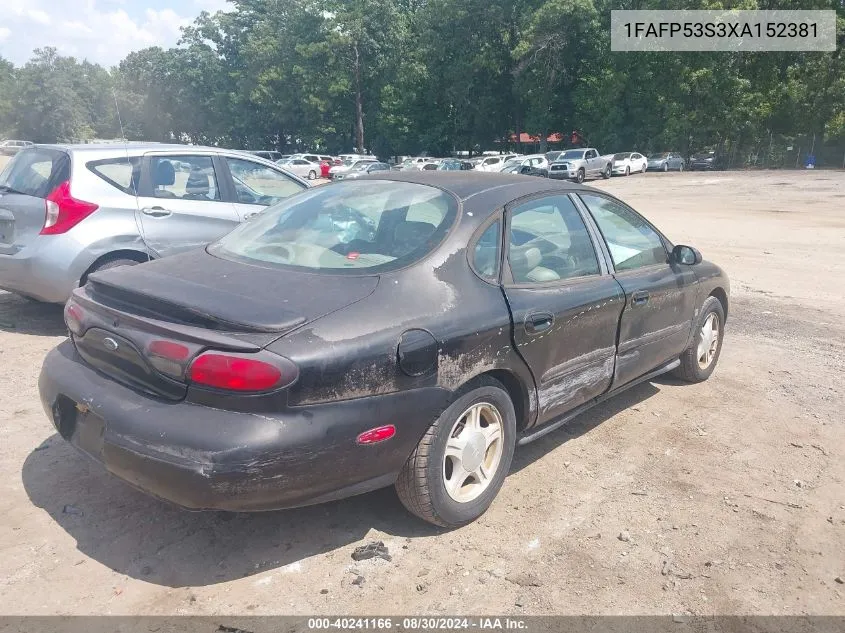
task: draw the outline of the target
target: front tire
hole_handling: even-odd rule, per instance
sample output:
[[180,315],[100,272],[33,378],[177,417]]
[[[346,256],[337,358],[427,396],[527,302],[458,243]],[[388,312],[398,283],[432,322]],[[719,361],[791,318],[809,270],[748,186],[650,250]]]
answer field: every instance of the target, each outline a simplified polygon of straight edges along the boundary
[[314,170],[310,170],[308,174],[308,180],[315,180],[316,178],[316,173]]
[[679,172],[683,172],[684,170],[684,165],[685,164],[681,163],[679,165]]
[[702,382],[708,379],[714,371],[719,358],[724,337],[725,312],[724,307],[717,298],[711,296],[704,302],[695,325],[695,334],[689,346],[682,354],[680,358],[681,364],[674,372],[679,378],[692,383]]
[[582,168],[578,170],[576,177],[576,182],[580,184],[584,182],[585,178],[585,170]]
[[668,172],[669,169],[668,164],[669,163],[664,163],[663,166],[663,172]]
[[429,428],[405,464],[395,485],[400,500],[411,513],[430,523],[443,527],[455,528],[472,522],[486,511],[501,488],[510,468],[516,441],[516,422],[513,404],[500,382],[484,376],[471,384],[438,418]]

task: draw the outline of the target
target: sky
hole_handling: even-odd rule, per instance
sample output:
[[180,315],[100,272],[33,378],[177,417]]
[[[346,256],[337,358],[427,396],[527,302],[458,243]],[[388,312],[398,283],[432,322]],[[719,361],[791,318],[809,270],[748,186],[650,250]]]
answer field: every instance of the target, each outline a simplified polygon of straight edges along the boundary
[[151,46],[169,47],[175,45],[180,36],[180,27],[190,24],[202,10],[213,11],[227,8],[227,0],[0,0],[0,56],[18,65],[23,65],[31,56],[33,49],[49,46],[57,47],[59,54],[84,59],[110,67],[115,65],[130,52]]

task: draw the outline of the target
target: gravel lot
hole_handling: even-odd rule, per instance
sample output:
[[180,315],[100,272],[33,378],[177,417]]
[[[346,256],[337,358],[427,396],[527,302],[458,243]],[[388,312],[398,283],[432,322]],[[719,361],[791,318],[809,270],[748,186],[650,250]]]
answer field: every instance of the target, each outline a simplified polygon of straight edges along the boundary
[[[653,220],[677,243],[691,243],[730,273],[733,293],[721,362],[711,381],[691,387],[666,378],[639,386],[585,414],[568,427],[518,451],[512,473],[490,511],[478,523],[450,532],[433,529],[406,514],[391,489],[312,508],[255,515],[182,512],[137,493],[75,453],[55,434],[41,409],[35,385],[43,355],[64,336],[60,309],[0,294],[0,361],[6,370],[0,393],[0,610],[4,614],[375,614],[379,613],[648,614],[845,614],[845,418],[845,305],[842,248],[845,243],[845,173],[797,172],[646,174],[593,183],[620,196]],[[372,540],[384,540],[394,560],[351,561],[351,550]],[[351,584],[359,573],[364,585]]]

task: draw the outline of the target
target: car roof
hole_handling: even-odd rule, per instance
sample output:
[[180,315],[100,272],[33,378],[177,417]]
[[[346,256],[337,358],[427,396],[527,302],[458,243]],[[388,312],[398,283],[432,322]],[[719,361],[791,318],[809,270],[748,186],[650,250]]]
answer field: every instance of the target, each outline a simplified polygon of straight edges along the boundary
[[548,193],[593,192],[595,189],[569,181],[536,178],[497,172],[480,173],[471,171],[392,171],[364,177],[370,180],[384,180],[415,183],[437,187],[453,194],[462,202],[465,222],[468,216],[480,224],[495,210],[515,200],[535,194]]

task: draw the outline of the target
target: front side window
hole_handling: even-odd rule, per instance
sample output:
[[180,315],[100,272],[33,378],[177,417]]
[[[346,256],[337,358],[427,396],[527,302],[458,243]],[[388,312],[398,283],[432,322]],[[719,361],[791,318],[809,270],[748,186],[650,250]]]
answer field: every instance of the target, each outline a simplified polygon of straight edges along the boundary
[[422,258],[437,246],[451,226],[457,213],[457,205],[452,197],[436,188],[413,183],[353,180],[328,187],[316,187],[269,208],[253,221],[243,224],[209,248],[209,252],[218,256],[256,264],[333,273],[383,272],[403,267]]
[[304,189],[304,185],[267,166],[242,159],[226,157],[225,160],[229,168],[234,182],[237,201],[240,203],[267,206],[274,204]]
[[586,227],[579,213],[569,197],[564,194],[536,199],[514,208],[511,212],[508,259],[514,282],[520,284],[550,282],[600,273],[596,253]]
[[596,222],[607,245],[617,271],[624,271],[667,262],[667,254],[662,239],[650,225],[634,211],[604,197],[592,194],[580,194],[581,198],[588,208]]
[[212,159],[208,156],[174,155],[167,156],[153,156],[150,160],[150,168],[153,181],[153,196],[157,198],[177,199],[203,201],[220,200],[220,193]]

